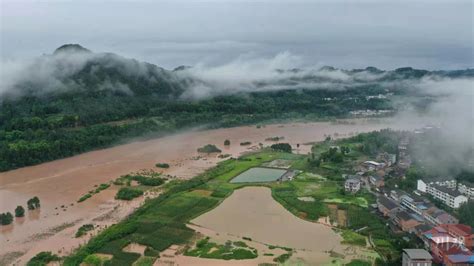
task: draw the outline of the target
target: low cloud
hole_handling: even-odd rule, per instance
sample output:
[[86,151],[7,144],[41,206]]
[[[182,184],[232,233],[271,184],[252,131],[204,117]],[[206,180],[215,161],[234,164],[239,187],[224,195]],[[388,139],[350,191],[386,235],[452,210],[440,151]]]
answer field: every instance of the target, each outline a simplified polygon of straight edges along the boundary
[[430,76],[413,83],[413,87],[420,93],[424,95],[434,97],[435,101],[429,105],[427,110],[421,115],[411,109],[405,111],[399,114],[397,120],[411,120],[415,119],[426,122],[424,123],[439,126],[437,133],[433,135],[429,134],[423,136],[423,142],[430,144],[428,145],[417,145],[415,142],[415,157],[419,159],[422,166],[426,168],[429,172],[441,175],[454,175],[461,169],[473,171],[474,153],[474,79],[470,78],[463,78],[455,79]]
[[188,78],[194,81],[189,87],[183,97],[188,98],[200,98],[211,97],[215,95],[228,94],[244,92],[266,91],[288,89],[341,89],[346,85],[353,86],[362,83],[373,81],[383,76],[383,74],[377,74],[364,71],[349,74],[348,71],[327,67],[317,64],[311,65],[305,64],[302,57],[288,52],[281,52],[272,57],[254,57],[250,54],[238,57],[238,58],[229,62],[215,66],[211,66],[204,64],[200,64],[176,73],[183,78]]

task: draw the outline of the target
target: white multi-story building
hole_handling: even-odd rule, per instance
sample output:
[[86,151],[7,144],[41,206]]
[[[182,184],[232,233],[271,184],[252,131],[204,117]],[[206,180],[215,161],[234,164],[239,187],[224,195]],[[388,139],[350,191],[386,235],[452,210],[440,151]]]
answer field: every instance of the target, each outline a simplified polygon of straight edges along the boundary
[[440,200],[445,204],[450,207],[455,209],[459,208],[461,204],[468,202],[468,198],[460,193],[459,191],[445,187],[434,184],[428,184],[426,192],[431,195],[435,198]]
[[472,199],[474,199],[474,184],[466,182],[459,182],[458,189],[458,191],[464,195]]
[[417,180],[417,190],[422,192],[427,193],[438,199],[442,201],[447,205],[452,208],[459,208],[460,205],[468,201],[468,197],[474,198],[474,188],[468,183],[459,183],[458,189],[456,180],[451,178],[444,179],[440,179],[431,181]]

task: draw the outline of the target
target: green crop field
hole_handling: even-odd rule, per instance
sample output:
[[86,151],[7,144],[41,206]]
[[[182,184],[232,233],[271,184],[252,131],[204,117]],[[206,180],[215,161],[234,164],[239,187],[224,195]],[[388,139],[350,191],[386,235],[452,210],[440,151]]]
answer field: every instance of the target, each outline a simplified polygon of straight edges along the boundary
[[242,173],[230,181],[232,183],[249,183],[270,182],[275,181],[285,174],[286,170],[270,168],[256,167],[248,170]]

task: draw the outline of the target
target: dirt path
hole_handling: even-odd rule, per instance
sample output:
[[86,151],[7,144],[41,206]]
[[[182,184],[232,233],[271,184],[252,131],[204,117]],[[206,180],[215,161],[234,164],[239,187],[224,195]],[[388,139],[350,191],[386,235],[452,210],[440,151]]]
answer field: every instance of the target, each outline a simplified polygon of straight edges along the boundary
[[[0,227],[0,262],[6,257],[18,257],[23,254],[20,261],[24,262],[39,251],[46,250],[57,252],[59,247],[67,247],[61,250],[63,255],[85,241],[71,237],[80,225],[103,216],[107,213],[112,213],[108,219],[103,219],[104,224],[116,222],[136,207],[115,201],[113,197],[115,193],[114,188],[108,189],[79,204],[75,202],[90,190],[94,189],[94,185],[111,181],[121,175],[140,170],[153,168],[159,171],[154,165],[159,162],[169,163],[171,167],[163,173],[187,179],[215,165],[220,159],[215,156],[197,159],[197,148],[209,143],[218,145],[226,153],[236,156],[251,149],[258,147],[258,143],[269,145],[272,141],[265,141],[267,137],[281,136],[285,137],[284,141],[293,145],[322,140],[327,136],[337,133],[339,137],[390,127],[408,129],[413,125],[394,125],[392,120],[381,123],[371,123],[361,120],[343,124],[323,123],[302,123],[269,125],[259,128],[251,126],[201,131],[188,132],[151,140],[135,142],[111,148],[90,152],[64,159],[2,173],[0,173],[0,212],[13,211],[17,205],[25,206],[28,199],[37,195],[43,204],[39,213],[28,213],[26,218],[15,221],[13,225]],[[310,149],[310,145],[301,145],[297,152],[306,154]],[[252,141],[252,146],[240,146],[239,142]],[[231,141],[230,147],[224,147],[223,143],[226,138]]]

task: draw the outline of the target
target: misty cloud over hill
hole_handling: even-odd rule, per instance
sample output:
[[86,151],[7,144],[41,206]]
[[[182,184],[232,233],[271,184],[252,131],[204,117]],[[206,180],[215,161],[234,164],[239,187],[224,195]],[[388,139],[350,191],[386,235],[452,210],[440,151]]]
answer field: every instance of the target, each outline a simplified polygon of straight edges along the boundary
[[[2,63],[0,95],[14,97],[25,95],[41,95],[75,91],[105,90],[127,95],[145,95],[149,94],[160,95],[166,98],[185,98],[198,99],[234,93],[294,89],[342,89],[374,85],[392,87],[413,87],[432,93],[457,92],[452,86],[463,86],[471,84],[474,73],[473,69],[454,71],[430,71],[414,69],[409,67],[386,71],[371,67],[350,70],[338,69],[329,66],[321,67],[304,65],[300,57],[284,52],[269,58],[258,58],[240,57],[225,64],[214,66],[200,64],[190,67],[179,67],[171,72],[155,65],[126,58],[110,53],[95,53],[79,45],[63,45],[50,55],[46,55],[27,61],[13,61]],[[434,88],[431,92],[430,87]]]

